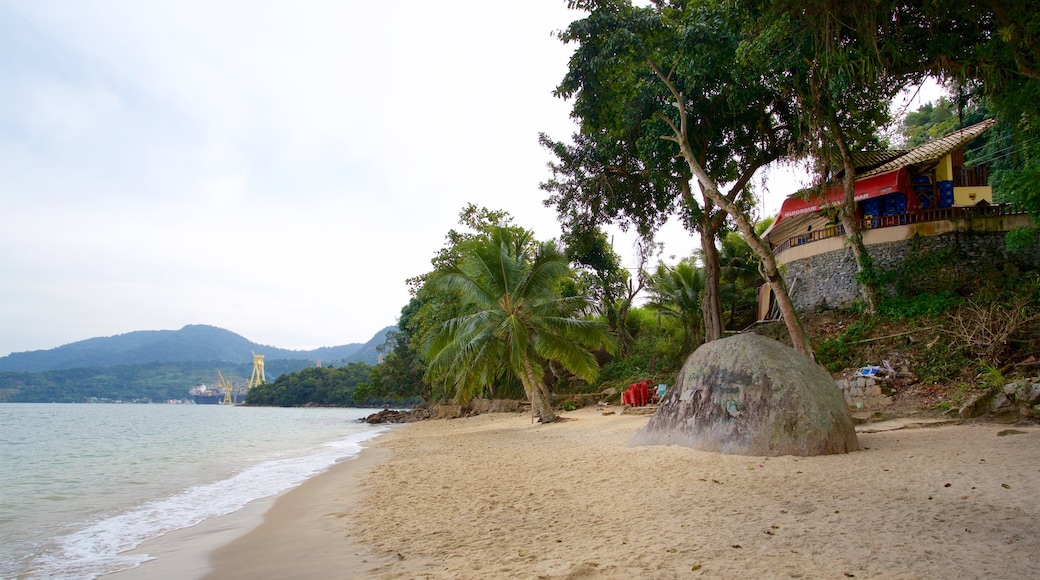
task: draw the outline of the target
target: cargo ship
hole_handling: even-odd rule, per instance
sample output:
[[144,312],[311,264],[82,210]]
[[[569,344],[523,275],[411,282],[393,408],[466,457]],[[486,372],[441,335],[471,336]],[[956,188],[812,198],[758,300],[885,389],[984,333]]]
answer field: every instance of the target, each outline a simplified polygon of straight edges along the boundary
[[189,393],[196,404],[220,404],[223,399],[223,394],[216,389],[210,388],[203,384],[190,389]]
[[[205,404],[210,405],[223,404],[225,399],[225,394],[218,388],[208,387],[205,383],[190,389],[189,393],[195,404]],[[233,404],[239,404],[244,403],[245,393],[232,391],[232,400]]]

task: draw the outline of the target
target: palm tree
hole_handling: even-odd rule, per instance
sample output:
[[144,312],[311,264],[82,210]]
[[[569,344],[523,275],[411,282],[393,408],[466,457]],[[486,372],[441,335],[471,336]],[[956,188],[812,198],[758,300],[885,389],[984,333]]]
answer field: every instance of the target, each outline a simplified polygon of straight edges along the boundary
[[427,343],[429,366],[428,379],[442,383],[454,391],[457,402],[463,403],[499,380],[512,376],[519,379],[536,415],[543,424],[557,420],[543,379],[546,364],[552,360],[585,381],[594,381],[599,368],[589,348],[605,347],[612,352],[615,341],[600,322],[572,318],[569,313],[580,311],[581,297],[560,298],[554,291],[557,282],[570,272],[569,265],[554,243],[534,244],[531,233],[513,228],[498,227],[467,245],[457,267],[447,269],[435,275],[433,282],[442,289],[458,292],[464,304],[464,314],[443,323]]
[[765,281],[759,272],[759,261],[739,232],[730,231],[722,239],[722,246],[720,252],[721,273],[724,284],[721,290],[722,302],[729,310],[729,316],[726,324],[727,328],[733,329],[737,311],[748,313],[754,313],[757,307],[757,290]]
[[701,270],[693,265],[690,259],[679,262],[674,268],[670,268],[659,262],[656,272],[650,276],[649,285],[654,304],[661,313],[678,318],[682,324],[686,349],[691,350],[699,343],[700,311],[700,296],[705,284]]

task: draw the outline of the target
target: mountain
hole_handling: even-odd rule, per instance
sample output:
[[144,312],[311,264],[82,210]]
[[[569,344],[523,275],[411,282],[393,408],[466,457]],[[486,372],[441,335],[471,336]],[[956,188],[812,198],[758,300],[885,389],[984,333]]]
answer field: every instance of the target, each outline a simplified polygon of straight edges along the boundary
[[0,358],[0,371],[25,372],[40,372],[84,368],[103,368],[142,365],[164,362],[213,362],[234,364],[251,363],[253,353],[265,355],[265,362],[280,360],[320,360],[345,364],[351,362],[378,363],[378,353],[376,348],[385,342],[386,334],[395,327],[384,328],[365,344],[356,343],[310,350],[289,350],[258,344],[228,330],[206,325],[189,325],[177,330],[137,331],[114,336],[93,338],[64,345],[53,349],[14,353]]
[[264,355],[266,381],[274,382],[280,375],[315,366],[319,359],[324,366],[343,366],[353,363],[377,364],[379,355],[378,347],[385,343],[387,334],[393,327],[384,328],[366,343],[327,347],[307,351],[282,349],[253,343],[233,332],[207,325],[191,325],[176,331],[139,331],[111,337],[92,338],[48,350],[16,353],[0,358],[0,402],[48,402],[79,403],[93,401],[156,402],[185,399],[191,388],[201,383],[216,384],[219,374],[238,387],[248,382],[253,369],[253,353]]

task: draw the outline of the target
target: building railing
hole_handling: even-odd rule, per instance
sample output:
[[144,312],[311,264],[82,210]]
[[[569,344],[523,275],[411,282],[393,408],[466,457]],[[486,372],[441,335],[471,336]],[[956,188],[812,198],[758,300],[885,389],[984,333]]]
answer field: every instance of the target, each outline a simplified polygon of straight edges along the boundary
[[[870,217],[858,221],[859,229],[864,230],[905,225],[927,222],[942,221],[981,217],[1020,215],[1028,212],[1015,204],[1006,203],[993,205],[940,208],[888,216]],[[844,228],[840,223],[813,232],[809,232],[791,237],[773,248],[775,256],[791,248],[845,234]]]

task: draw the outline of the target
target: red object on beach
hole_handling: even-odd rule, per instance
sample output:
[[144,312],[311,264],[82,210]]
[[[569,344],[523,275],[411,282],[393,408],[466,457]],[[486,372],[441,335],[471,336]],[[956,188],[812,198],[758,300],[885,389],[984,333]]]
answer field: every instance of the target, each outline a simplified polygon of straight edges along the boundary
[[637,383],[632,383],[622,394],[622,404],[637,407],[645,406],[651,403],[651,386],[654,381],[648,380]]

